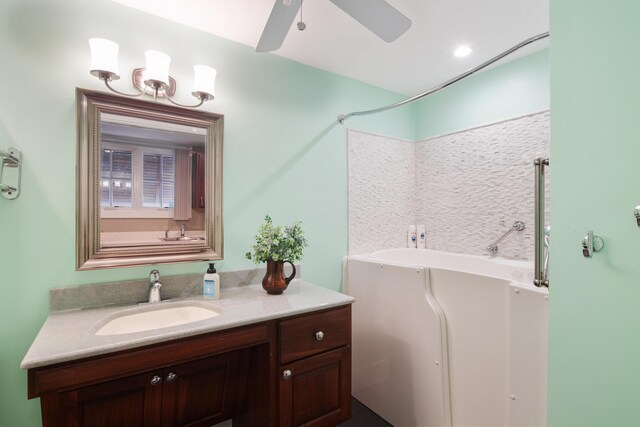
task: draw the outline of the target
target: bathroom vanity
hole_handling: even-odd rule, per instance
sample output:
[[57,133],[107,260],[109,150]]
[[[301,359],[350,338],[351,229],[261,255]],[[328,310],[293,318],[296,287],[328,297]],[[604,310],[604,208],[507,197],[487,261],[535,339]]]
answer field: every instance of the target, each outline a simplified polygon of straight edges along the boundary
[[[109,307],[51,313],[22,364],[28,371],[28,398],[41,398],[43,426],[210,426],[224,420],[233,419],[233,426],[333,426],[350,418],[351,372],[351,297],[295,279],[285,294],[278,296],[267,295],[258,284],[225,289],[221,300],[211,302],[198,297],[190,297],[150,307]],[[106,322],[127,313],[162,309],[166,307],[189,304],[210,308],[220,314],[211,318],[182,325],[147,331],[101,336],[94,333]]]

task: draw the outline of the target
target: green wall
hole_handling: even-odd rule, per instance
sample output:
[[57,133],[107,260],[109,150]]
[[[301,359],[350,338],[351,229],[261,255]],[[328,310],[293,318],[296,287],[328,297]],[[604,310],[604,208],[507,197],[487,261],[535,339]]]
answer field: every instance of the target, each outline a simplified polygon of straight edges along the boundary
[[[416,139],[419,140],[500,121],[548,109],[550,105],[549,96],[549,48],[537,52],[498,66],[485,70],[417,102],[416,118]],[[489,58],[483,58],[469,66],[475,66]]]
[[[172,74],[177,78],[179,99],[190,101],[191,65],[202,62],[217,68],[216,99],[204,108],[225,115],[224,156],[224,201],[225,257],[219,269],[230,270],[254,266],[243,258],[265,213],[270,213],[277,224],[302,219],[310,244],[303,261],[304,278],[334,290],[340,288],[342,259],[347,247],[346,127],[336,124],[337,114],[385,105],[403,99],[396,94],[268,54],[255,54],[252,48],[237,44],[104,0],[3,0],[0,4],[0,50],[3,60],[0,75],[3,89],[0,98],[0,147],[16,146],[23,152],[24,160],[21,197],[14,201],[0,200],[0,287],[3,292],[0,305],[0,426],[35,426],[40,424],[39,400],[26,401],[26,373],[19,369],[20,362],[48,314],[48,290],[55,287],[147,277],[150,267],[128,268],[82,272],[75,271],[75,87],[102,90],[102,83],[88,74],[90,57],[87,39],[94,36],[110,38],[120,44],[121,79],[116,86],[130,91],[128,72],[144,63],[144,49],[158,49],[172,56]],[[414,107],[406,107],[382,115],[350,119],[349,126],[366,131],[410,139],[414,138]],[[158,266],[162,275],[205,273],[205,262]]]
[[[552,232],[549,365],[549,427],[640,426],[640,342],[638,330],[640,323],[640,231],[631,212],[640,202],[638,177],[640,153],[640,57],[637,53],[640,36],[640,2],[633,0],[600,1],[592,0],[551,0],[551,92],[552,120],[551,166],[553,179],[551,199]],[[579,246],[581,238],[590,229],[605,240],[605,249],[590,259],[583,258]]]

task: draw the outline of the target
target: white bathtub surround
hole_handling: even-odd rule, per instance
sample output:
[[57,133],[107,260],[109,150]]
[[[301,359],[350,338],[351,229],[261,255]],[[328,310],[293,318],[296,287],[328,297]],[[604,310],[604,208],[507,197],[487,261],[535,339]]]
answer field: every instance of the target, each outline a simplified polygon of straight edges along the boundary
[[[427,248],[449,252],[483,255],[487,254],[486,247],[505,233],[516,220],[523,221],[527,227],[523,232],[513,233],[499,245],[498,257],[533,260],[534,167],[533,159],[540,156],[549,157],[549,110],[522,117],[411,143],[396,139],[349,131],[349,254],[355,254],[393,247],[405,247],[404,242],[393,243],[404,235],[405,223],[425,224],[427,232]],[[413,155],[414,167],[404,167]],[[360,234],[362,229],[376,230],[370,233]],[[414,188],[413,194],[406,194],[406,188]],[[548,189],[546,204],[548,211],[550,204]],[[399,218],[408,218],[404,223],[395,220]]]
[[414,426],[546,426],[547,291],[531,286],[533,270],[530,262],[464,255],[417,249],[393,249],[347,257],[344,280],[346,293],[355,297],[353,308],[353,395],[393,425]]
[[406,247],[406,232],[408,224],[415,224],[414,206],[415,190],[415,145],[413,141],[397,139],[348,130],[349,196],[348,208],[349,212],[349,253],[364,253],[390,247]]

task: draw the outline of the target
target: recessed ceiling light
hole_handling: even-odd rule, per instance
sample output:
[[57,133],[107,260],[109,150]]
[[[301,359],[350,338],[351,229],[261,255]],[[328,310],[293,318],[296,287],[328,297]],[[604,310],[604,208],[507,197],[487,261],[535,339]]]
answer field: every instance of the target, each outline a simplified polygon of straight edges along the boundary
[[454,56],[459,57],[459,58],[468,56],[472,51],[470,47],[465,45],[464,45],[457,47],[454,52]]

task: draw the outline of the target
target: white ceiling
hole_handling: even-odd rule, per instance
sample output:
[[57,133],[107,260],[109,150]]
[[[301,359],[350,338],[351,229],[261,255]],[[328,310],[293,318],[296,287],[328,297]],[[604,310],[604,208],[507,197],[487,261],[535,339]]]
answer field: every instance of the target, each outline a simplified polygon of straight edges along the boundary
[[[414,22],[409,31],[392,43],[386,43],[368,31],[352,18],[327,0],[304,0],[302,12],[307,28],[302,32],[293,24],[282,47],[273,53],[315,67],[343,75],[406,95],[416,95],[481,63],[523,40],[549,30],[548,0],[386,0]],[[112,0],[255,48],[273,5],[273,0]],[[548,39],[534,43],[503,62],[548,46]],[[467,58],[454,58],[453,51],[459,44],[467,44],[474,50]],[[255,53],[262,56],[270,53]]]

